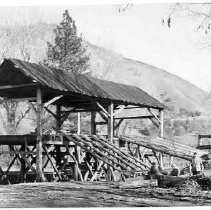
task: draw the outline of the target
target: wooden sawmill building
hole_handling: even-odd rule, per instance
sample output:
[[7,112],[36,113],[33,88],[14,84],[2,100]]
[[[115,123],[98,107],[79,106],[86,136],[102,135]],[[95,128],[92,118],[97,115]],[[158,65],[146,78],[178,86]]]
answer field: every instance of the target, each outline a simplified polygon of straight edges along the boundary
[[[5,59],[0,67],[0,96],[7,100],[22,101],[28,101],[33,110],[37,116],[37,126],[36,133],[24,135],[0,135],[0,145],[7,145],[10,149],[8,153],[12,159],[6,171],[0,166],[1,180],[5,179],[9,182],[9,173],[12,166],[16,160],[20,162],[20,182],[26,181],[29,173],[36,175],[36,181],[45,181],[48,165],[53,169],[54,180],[62,180],[64,177],[64,170],[69,166],[72,170],[75,180],[86,181],[95,181],[101,172],[106,174],[106,180],[114,180],[114,171],[118,171],[122,174],[127,173],[134,173],[141,172],[149,168],[149,162],[144,161],[141,153],[140,146],[160,152],[164,151],[169,155],[190,159],[191,155],[185,151],[168,150],[162,146],[156,146],[156,142],[152,145],[147,137],[141,140],[136,140],[122,137],[123,141],[128,141],[128,145],[136,144],[140,154],[135,156],[132,152],[128,152],[122,151],[114,141],[118,137],[114,136],[115,129],[126,119],[148,119],[156,121],[158,126],[160,140],[167,141],[163,139],[163,115],[164,105],[139,88],[134,86],[126,85],[98,79],[87,75],[68,73],[62,70],[52,68],[15,59]],[[80,134],[80,116],[78,123],[78,132],[75,134],[67,134],[60,132],[62,125],[71,113],[80,113],[87,112],[91,113],[91,127],[90,134]],[[53,135],[44,135],[42,122],[44,109],[52,114],[56,121],[55,127],[57,132]],[[134,109],[144,109],[149,113],[143,116],[117,117],[120,112]],[[103,125],[107,125],[107,135],[101,136],[97,134],[97,126]],[[95,166],[91,165],[90,159],[85,157],[92,156],[95,161]],[[101,123],[96,121],[96,114],[100,115],[102,119]],[[166,146],[170,148],[170,141]],[[72,165],[68,163],[71,158]],[[52,110],[51,107],[57,107]],[[162,159],[157,158],[159,162]]]

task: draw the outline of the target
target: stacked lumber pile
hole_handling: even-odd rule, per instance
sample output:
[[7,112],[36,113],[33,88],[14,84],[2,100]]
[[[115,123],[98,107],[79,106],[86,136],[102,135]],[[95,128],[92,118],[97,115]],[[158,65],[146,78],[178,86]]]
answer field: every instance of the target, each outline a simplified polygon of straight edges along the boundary
[[99,160],[111,167],[115,170],[119,171],[121,173],[126,174],[130,176],[130,174],[144,173],[145,171],[149,169],[149,166],[144,163],[140,160],[121,150],[105,138],[101,136],[93,135],[74,135],[76,134],[69,135],[63,134],[63,139],[64,143],[66,141],[75,143],[76,145],[80,147],[87,152],[91,153],[93,157],[95,157]]
[[120,136],[120,139],[123,141],[138,145],[156,151],[172,156],[181,158],[187,160],[191,160],[193,156],[193,153],[196,152],[201,156],[205,155],[208,153],[207,152],[182,144],[175,142],[162,138],[141,137],[139,136]]

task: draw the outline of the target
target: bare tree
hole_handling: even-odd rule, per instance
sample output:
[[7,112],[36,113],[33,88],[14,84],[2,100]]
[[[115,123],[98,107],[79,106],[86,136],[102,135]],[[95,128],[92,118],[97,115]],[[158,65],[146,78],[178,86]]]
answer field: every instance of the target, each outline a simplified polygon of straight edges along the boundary
[[174,4],[170,7],[169,14],[166,21],[165,22],[163,18],[162,20],[162,24],[166,23],[169,28],[171,28],[173,19],[179,16],[179,17],[188,18],[192,18],[194,21],[194,27],[197,31],[201,32],[205,35],[203,43],[201,43],[201,47],[200,48],[201,50],[211,46],[211,38],[210,34],[211,30],[211,3],[176,3],[178,4]]
[[[24,27],[20,29],[13,28],[13,29],[9,28],[5,28],[0,34],[1,40],[4,40],[0,43],[2,50],[0,60],[3,60],[4,58],[11,57],[16,57],[21,59],[25,61],[30,61],[34,46],[34,41],[35,39],[34,34],[33,27],[28,27],[27,30]],[[5,111],[5,118],[1,112],[1,116],[2,124],[4,125],[6,133],[9,134],[15,134],[17,133],[17,129],[21,122],[26,116],[29,112],[31,108],[29,105],[25,104],[25,106],[22,105],[24,110],[18,112],[17,109],[18,111],[19,102],[15,101],[7,101],[2,99],[0,102],[1,106]]]

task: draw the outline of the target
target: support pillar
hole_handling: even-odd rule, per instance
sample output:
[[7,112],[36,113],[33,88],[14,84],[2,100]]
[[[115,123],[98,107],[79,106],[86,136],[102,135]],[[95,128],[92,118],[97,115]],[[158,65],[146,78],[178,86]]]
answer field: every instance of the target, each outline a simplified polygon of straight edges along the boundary
[[37,89],[37,134],[36,151],[36,174],[36,181],[39,182],[44,182],[45,180],[45,178],[42,169],[42,136],[43,134],[42,130],[42,126],[43,108],[42,90],[39,86]]
[[95,120],[96,116],[96,112],[91,112],[91,133],[92,135],[96,135],[96,124]]
[[[80,153],[81,155],[80,147],[76,145],[75,148],[75,157],[77,161],[75,162],[74,169],[74,179],[75,181],[79,181],[79,172],[78,174],[79,169],[79,165],[81,162]],[[77,134],[80,135],[81,133],[81,119],[80,112],[78,112],[77,115]]]
[[159,112],[160,126],[159,131],[160,129],[160,137],[163,138],[164,136],[164,115],[163,110],[160,110]]
[[78,119],[77,120],[77,134],[80,135],[81,133],[81,116],[79,111],[77,114]]
[[[108,141],[112,143],[113,143],[114,129],[114,105],[111,101],[111,103],[108,108],[108,112],[110,116],[108,119]],[[112,174],[111,170],[112,170],[110,166],[108,164],[107,166],[107,178],[106,176],[107,181],[112,181]]]
[[113,143],[114,129],[114,107],[113,103],[111,103],[108,108],[108,112],[110,116],[108,120],[108,140],[112,143]]
[[61,128],[61,106],[60,105],[56,105],[56,131],[59,132]]
[[[163,110],[159,110],[159,117],[160,121],[159,132],[160,132],[159,137],[162,138],[164,137],[164,115]],[[163,154],[161,153],[159,154],[160,164],[161,168],[163,168]]]

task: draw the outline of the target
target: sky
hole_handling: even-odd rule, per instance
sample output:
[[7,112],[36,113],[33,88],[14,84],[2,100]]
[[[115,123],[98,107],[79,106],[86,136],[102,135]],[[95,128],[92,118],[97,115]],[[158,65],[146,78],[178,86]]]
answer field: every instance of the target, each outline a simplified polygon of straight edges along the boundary
[[108,4],[104,5],[100,4],[88,5],[84,3],[79,5],[60,5],[54,6],[50,5],[40,6],[10,6],[0,5],[0,24],[5,26],[14,25],[32,24],[40,22],[55,23],[60,23],[63,11],[67,8],[75,21],[78,28],[78,32],[82,34],[83,38],[94,44],[115,52],[120,54],[125,57],[132,59],[141,61],[156,66],[181,77],[191,82],[204,90],[211,91],[211,48],[201,50],[201,44],[206,41],[206,37],[202,34],[196,31],[195,27],[195,19],[190,17],[178,16],[173,18],[172,26],[170,29],[165,25],[161,25],[161,18],[167,19],[172,4],[154,3],[135,4],[123,13],[118,13],[119,8],[123,8],[124,4]]

